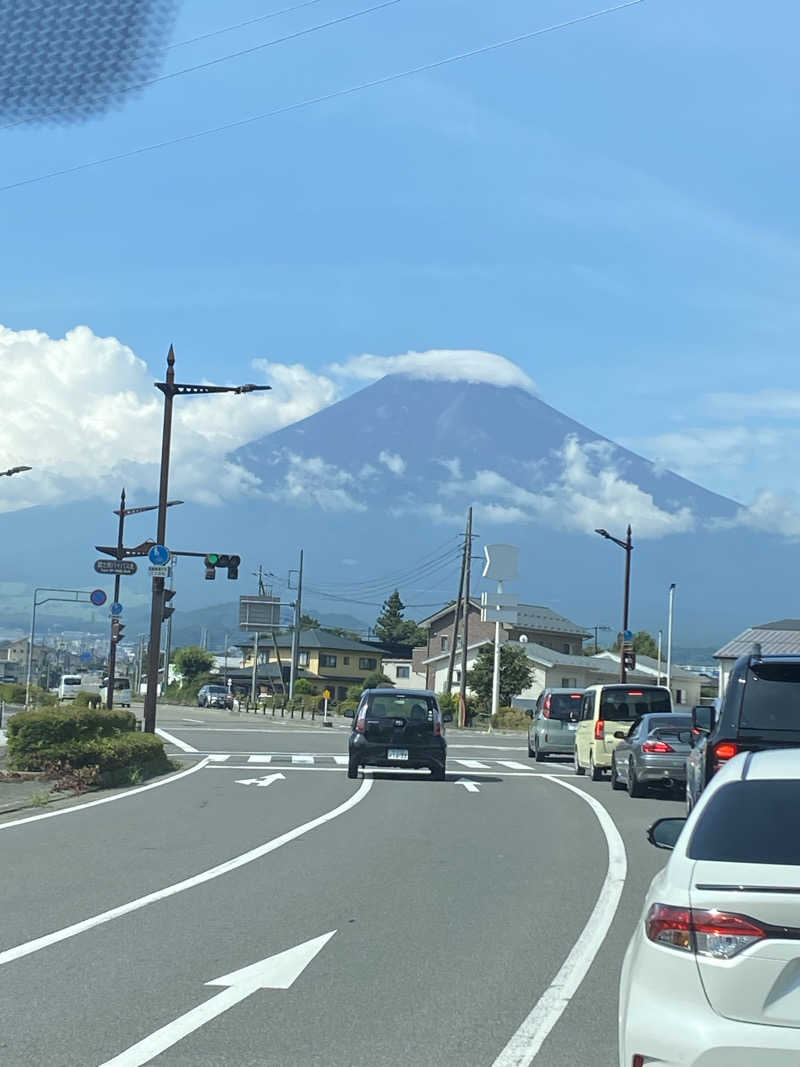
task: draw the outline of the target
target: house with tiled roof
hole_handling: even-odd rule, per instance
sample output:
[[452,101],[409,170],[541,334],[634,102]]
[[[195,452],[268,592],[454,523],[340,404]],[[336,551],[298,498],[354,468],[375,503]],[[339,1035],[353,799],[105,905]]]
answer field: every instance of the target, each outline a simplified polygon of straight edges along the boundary
[[742,655],[752,653],[756,645],[760,646],[761,655],[800,655],[800,619],[789,618],[757,625],[748,628],[719,649],[714,655],[719,665],[720,687],[720,696],[724,695],[730,673],[737,658]]

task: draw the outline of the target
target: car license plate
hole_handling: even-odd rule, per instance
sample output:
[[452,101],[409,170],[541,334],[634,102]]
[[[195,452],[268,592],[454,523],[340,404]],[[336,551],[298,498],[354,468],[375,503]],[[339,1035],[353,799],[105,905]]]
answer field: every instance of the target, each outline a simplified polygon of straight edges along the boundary
[[401,749],[389,749],[387,753],[387,758],[391,760],[397,760],[408,761],[408,751]]

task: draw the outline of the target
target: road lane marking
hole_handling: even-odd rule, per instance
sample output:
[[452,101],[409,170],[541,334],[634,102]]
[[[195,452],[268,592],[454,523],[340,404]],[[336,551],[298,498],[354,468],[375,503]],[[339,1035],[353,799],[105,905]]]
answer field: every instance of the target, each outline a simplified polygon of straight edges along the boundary
[[339,766],[344,766],[348,765],[349,761],[349,757],[342,755],[334,755],[334,762]]
[[237,780],[235,784],[241,784],[247,786],[254,785],[258,787],[267,787],[275,782],[279,780],[286,780],[285,775],[279,772],[274,774],[260,778]]
[[115,801],[169,784],[207,767],[210,759],[206,758],[186,770],[155,782],[96,800],[77,804],[59,810],[22,818],[0,824],[0,831],[28,823],[70,814]]
[[514,770],[530,770],[530,768],[524,764],[520,762],[508,760],[498,760],[497,762],[502,766]]
[[451,761],[469,769],[484,770],[491,769],[487,763],[472,759],[455,758]]
[[291,761],[293,765],[314,765],[315,761],[313,755],[297,754],[292,754]]
[[185,722],[197,724],[203,724],[203,720],[198,720],[189,718],[185,718],[181,721]]
[[206,986],[223,986],[225,990],[161,1028],[101,1066],[103,1067],[141,1067],[213,1019],[258,991],[264,989],[289,989],[337,931],[335,930],[207,983]]
[[248,759],[248,763],[263,764],[269,764],[272,759],[272,755],[251,755]]
[[230,754],[209,754],[207,758],[209,762],[220,763],[225,762],[230,759]]
[[155,733],[164,740],[174,745],[182,751],[192,753],[198,753],[197,749],[166,731],[160,728],[156,728]]
[[372,779],[364,778],[355,793],[339,806],[251,850],[188,878],[63,928],[0,952],[0,965],[22,958],[116,919],[215,879],[247,865],[259,859],[349,811],[363,800],[372,788]]
[[457,779],[456,784],[463,786],[467,792],[474,793],[479,793],[479,786],[475,783],[467,779]]
[[590,806],[599,822],[607,842],[608,856],[607,873],[592,913],[559,971],[519,1028],[494,1062],[492,1067],[528,1067],[537,1056],[545,1040],[578,990],[607,936],[617,911],[624,887],[627,871],[627,858],[623,841],[613,820],[603,805],[592,795],[570,784],[548,775],[536,775],[552,780],[555,784],[572,792]]

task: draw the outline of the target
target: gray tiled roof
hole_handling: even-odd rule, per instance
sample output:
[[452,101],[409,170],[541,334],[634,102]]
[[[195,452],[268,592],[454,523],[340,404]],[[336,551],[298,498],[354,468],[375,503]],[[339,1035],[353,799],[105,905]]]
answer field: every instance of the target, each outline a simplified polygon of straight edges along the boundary
[[[313,648],[346,652],[362,652],[378,658],[385,658],[387,653],[381,649],[336,634],[321,628],[315,629],[302,630],[300,636],[300,649],[307,650]],[[292,634],[277,634],[277,644],[279,648],[290,648],[292,643]],[[264,647],[274,647],[273,637],[261,634],[260,642]],[[238,642],[236,647],[248,648],[252,646],[252,640]]]
[[778,623],[749,628],[715,652],[715,658],[734,658],[752,652],[754,643],[760,643],[762,655],[800,655],[800,620],[782,620],[793,625],[778,629]]
[[575,635],[590,636],[589,632],[565,617],[545,606],[521,604],[518,607],[518,617],[517,628],[527,628],[556,633],[564,633]]
[[[678,667],[673,664],[671,668],[671,676],[673,681],[677,679],[687,681],[698,679],[698,675]],[[642,666],[657,672],[658,670],[658,660],[636,652],[637,666]],[[619,665],[619,657],[618,653],[612,653],[599,653],[597,658],[604,658]],[[661,663],[661,671],[662,675],[666,675],[666,657],[663,657]]]

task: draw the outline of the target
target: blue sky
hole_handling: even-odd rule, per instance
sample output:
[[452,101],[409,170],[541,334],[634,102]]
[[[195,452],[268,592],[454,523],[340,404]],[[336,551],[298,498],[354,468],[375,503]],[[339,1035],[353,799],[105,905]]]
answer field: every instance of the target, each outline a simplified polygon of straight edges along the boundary
[[[250,379],[252,359],[303,364],[313,372],[361,353],[388,355],[427,349],[482,349],[509,357],[536,381],[545,400],[591,427],[747,503],[763,488],[794,490],[800,402],[794,383],[800,244],[798,240],[796,102],[800,85],[795,46],[800,14],[790,0],[776,0],[766,9],[734,0],[646,0],[635,7],[423,75],[142,156],[2,193],[1,321],[13,331],[36,329],[58,337],[78,324],[120,339],[156,371],[171,340],[185,378]],[[30,126],[1,131],[5,184],[231,121],[587,13],[601,6],[589,0],[436,0],[403,0],[391,7],[212,68],[154,85],[108,116],[79,125]],[[371,6],[370,0],[321,0],[307,9],[167,53],[167,72]],[[186,1],[173,37],[177,41],[287,5],[269,0]]]

